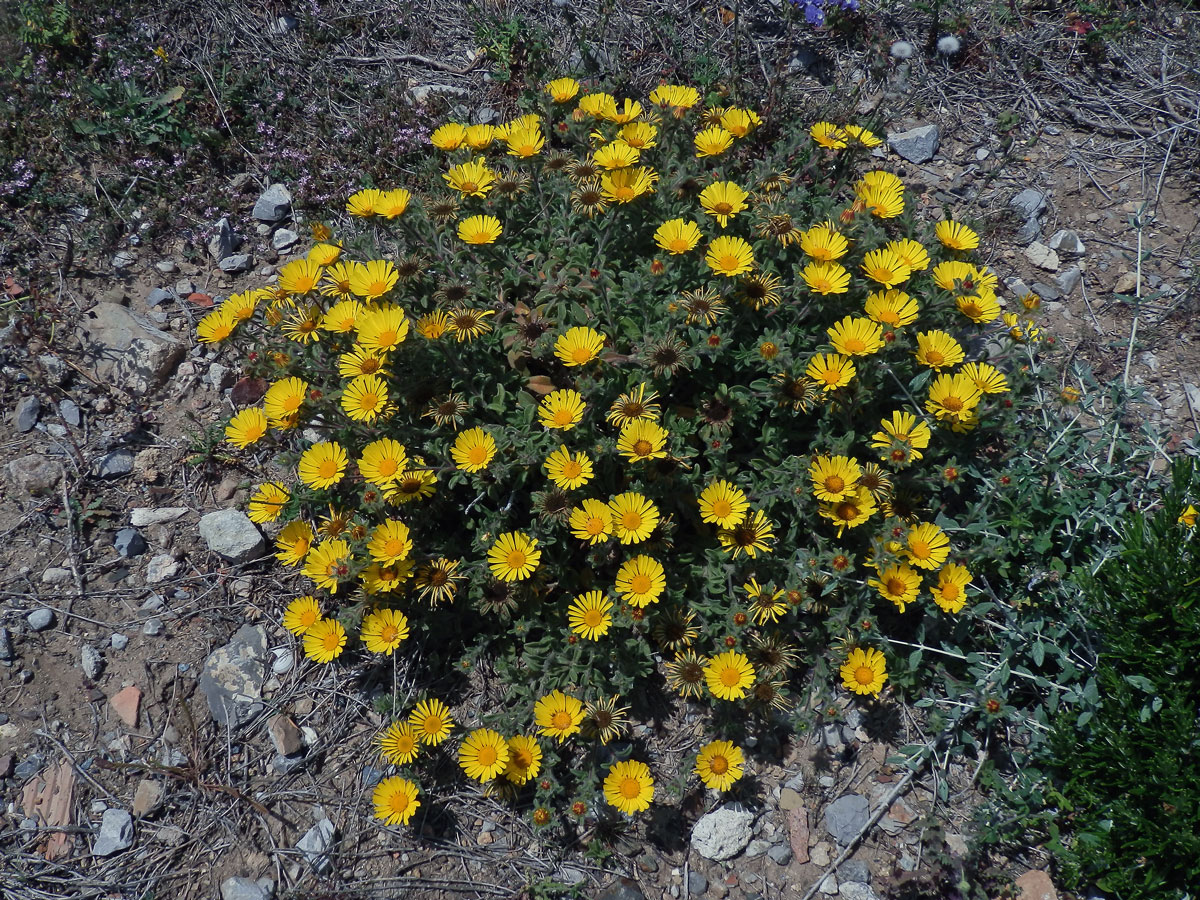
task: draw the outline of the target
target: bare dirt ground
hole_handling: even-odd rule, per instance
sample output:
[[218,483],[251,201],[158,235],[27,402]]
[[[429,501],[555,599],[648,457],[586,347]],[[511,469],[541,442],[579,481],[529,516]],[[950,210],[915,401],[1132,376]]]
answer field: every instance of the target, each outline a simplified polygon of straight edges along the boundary
[[[233,168],[250,175],[210,186],[253,259],[251,272],[231,278],[216,266],[194,221],[147,244],[85,245],[66,262],[60,228],[83,229],[72,220],[29,222],[41,255],[11,265],[10,297],[17,297],[34,265],[58,315],[53,330],[12,317],[0,345],[3,366],[0,513],[0,889],[15,898],[217,897],[227,878],[270,879],[277,897],[533,897],[550,880],[604,897],[803,897],[865,882],[879,895],[915,880],[932,884],[966,855],[976,788],[968,760],[952,760],[909,781],[888,759],[899,746],[930,739],[903,709],[881,724],[847,709],[814,712],[814,729],[757,749],[752,765],[763,799],[749,849],[729,863],[704,860],[691,850],[686,833],[706,808],[700,795],[619,837],[609,859],[582,853],[590,826],[542,834],[502,805],[467,789],[434,797],[416,829],[383,829],[369,818],[370,787],[378,776],[369,741],[381,723],[371,699],[394,686],[366,683],[355,669],[315,672],[277,622],[293,589],[270,562],[233,563],[210,550],[197,522],[213,510],[242,507],[260,472],[207,452],[201,433],[227,415],[236,362],[193,344],[193,326],[209,297],[259,285],[283,260],[249,214],[266,176],[249,151]],[[881,159],[910,185],[922,215],[981,222],[989,265],[1046,298],[1038,321],[1059,346],[1065,382],[1088,392],[1125,380],[1146,390],[1133,415],[1153,425],[1169,451],[1200,431],[1200,325],[1195,268],[1200,131],[1195,52],[1200,13],[1171,8],[1108,42],[1095,58],[1060,10],[1021,5],[1021,21],[974,20],[952,59],[924,53],[926,22],[910,11],[865,9],[868,40],[847,47],[835,34],[778,29],[769,4],[748,4],[733,21],[725,9],[694,3],[683,13],[648,5],[614,9],[549,3],[486,7],[547,24],[550,58],[569,62],[581,49],[566,39],[590,23],[592,38],[579,65],[620,64],[630,91],[645,90],[680,52],[711,58],[720,82],[734,79],[790,114],[854,116],[890,133],[937,123],[940,143],[932,160],[912,164],[891,151]],[[192,12],[180,18],[174,53],[201,55],[206,41],[224,40],[234,63],[256,34],[266,55],[337,59],[350,79],[371,75],[412,108],[511,108],[512,92],[479,57],[466,8],[435,5],[404,16],[407,37],[382,39],[371,31],[387,5],[348,11],[362,20],[338,46],[308,47],[305,26],[268,40],[278,10]],[[237,634],[251,656],[250,713],[237,729],[217,722],[201,680],[207,662]],[[864,797],[875,820],[845,869],[821,881],[838,854],[826,810],[845,794]],[[101,856],[96,845],[109,809],[133,812],[129,846]],[[337,829],[325,858],[296,848],[303,835],[324,819]],[[1031,227],[1010,201],[1030,187],[1045,196]],[[1033,850],[1026,857],[989,861],[1012,878],[1044,862]],[[1077,233],[1082,252],[1041,253],[1062,229]],[[297,189],[291,228],[320,215]],[[919,45],[911,61],[887,56],[896,38]],[[686,715],[662,741],[687,747]],[[1024,289],[1012,284],[1004,296],[1011,310]],[[114,270],[113,256],[131,252],[133,263]],[[246,882],[239,897],[268,896]]]

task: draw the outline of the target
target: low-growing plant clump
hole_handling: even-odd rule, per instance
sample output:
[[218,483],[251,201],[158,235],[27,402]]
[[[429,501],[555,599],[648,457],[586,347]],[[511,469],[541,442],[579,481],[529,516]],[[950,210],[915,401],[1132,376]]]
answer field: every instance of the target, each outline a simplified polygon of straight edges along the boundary
[[[662,84],[644,100],[622,99],[563,77],[549,82],[523,115],[499,126],[447,122],[432,132],[435,189],[367,188],[348,198],[346,228],[315,226],[312,250],[282,268],[276,284],[229,297],[197,327],[200,341],[238,343],[263,394],[228,421],[227,441],[251,452],[273,447],[281,474],[259,485],[248,505],[252,520],[273,527],[278,559],[308,581],[281,618],[315,666],[356,664],[365,676],[395,664],[417,687],[411,698],[393,694],[377,750],[396,769],[374,789],[375,815],[388,824],[404,823],[446,783],[446,760],[489,791],[531,808],[535,825],[636,814],[699,783],[716,791],[739,791],[759,737],[804,729],[818,702],[843,689],[866,700],[921,684],[920,656],[892,643],[968,648],[969,630],[956,625],[999,556],[985,521],[960,528],[954,516],[986,510],[995,472],[1014,446],[1037,367],[1033,351],[1040,331],[1025,313],[1002,312],[995,273],[972,258],[979,236],[953,219],[923,227],[898,176],[868,163],[879,138],[861,126],[820,122],[806,128],[763,121],[753,109],[706,103],[691,86]],[[658,751],[655,729],[681,702],[701,715],[706,734],[685,763]]]

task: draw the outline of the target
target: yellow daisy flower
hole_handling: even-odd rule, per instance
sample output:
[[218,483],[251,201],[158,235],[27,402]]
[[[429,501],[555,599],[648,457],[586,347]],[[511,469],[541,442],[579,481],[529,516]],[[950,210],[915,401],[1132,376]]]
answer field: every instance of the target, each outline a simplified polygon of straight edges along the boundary
[[443,174],[443,178],[449,186],[464,196],[484,197],[491,189],[495,180],[495,174],[488,167],[482,156],[474,160],[454,166],[448,172]]
[[335,619],[322,619],[310,627],[303,637],[303,644],[306,657],[321,664],[326,664],[339,657],[345,646],[347,639],[343,626]]
[[243,449],[257,442],[266,434],[268,427],[268,421],[265,413],[261,408],[252,407],[240,411],[231,418],[225,430],[225,439],[234,446]]
[[669,220],[658,227],[654,235],[654,239],[657,246],[673,255],[677,255],[688,252],[696,247],[702,236],[701,232],[697,223],[679,218]]
[[564,334],[558,337],[554,346],[555,355],[568,367],[585,365],[595,359],[603,348],[605,340],[604,335],[588,327],[578,326],[570,329]]
[[699,496],[698,500],[702,522],[715,524],[722,529],[729,529],[735,527],[743,522],[749,509],[749,503],[743,491],[726,480],[717,480],[706,486]]
[[458,434],[451,448],[451,455],[456,466],[460,469],[469,473],[474,473],[485,470],[497,453],[497,446],[494,438],[480,427],[475,427]]
[[848,496],[857,495],[858,485],[862,472],[856,460],[842,455],[835,456],[814,456],[809,469],[809,475],[813,482],[813,492],[818,500],[829,502],[839,501]]
[[631,462],[667,457],[666,444],[669,432],[652,419],[640,418],[627,423],[621,430],[617,443],[617,451]]
[[829,149],[841,149],[847,146],[848,136],[844,130],[835,124],[825,121],[820,121],[811,126],[810,135],[814,141],[820,145]]
[[517,785],[523,785],[539,774],[544,753],[535,737],[518,735],[508,739],[509,759],[503,774],[506,780]]
[[953,220],[945,220],[937,223],[935,227],[935,234],[938,240],[950,250],[963,251],[975,249],[979,246],[979,239],[978,234],[968,227]]
[[348,542],[341,540],[326,540],[311,550],[306,558],[303,574],[312,580],[318,586],[326,589],[333,593],[337,592],[340,580],[349,574],[350,549]]
[[420,701],[410,715],[408,721],[420,741],[431,746],[436,746],[447,738],[454,725],[449,709],[446,704],[437,699]]
[[550,480],[561,490],[570,490],[583,486],[593,478],[594,471],[591,459],[583,452],[573,454],[565,447],[560,446],[548,456],[543,465]]
[[408,465],[408,459],[406,449],[403,445],[391,438],[382,438],[368,444],[363,448],[362,455],[357,464],[360,473],[365,481],[380,487],[384,487],[395,483],[398,478],[402,476]]
[[391,609],[380,609],[367,614],[363,619],[360,632],[360,638],[368,652],[379,653],[390,656],[409,635],[408,620],[404,613]]
[[508,744],[504,737],[496,731],[484,728],[472,731],[463,742],[458,753],[460,766],[469,777],[484,783],[492,780],[503,773],[507,767],[510,755]]
[[375,817],[387,825],[408,824],[412,816],[421,805],[418,799],[419,791],[416,783],[398,776],[391,776],[381,780],[373,789],[372,796]]
[[849,289],[850,273],[838,262],[809,262],[800,273],[802,278],[811,291],[823,295],[846,293]]
[[608,633],[613,621],[610,612],[614,604],[600,590],[593,590],[577,596],[568,607],[568,622],[574,633],[588,640],[597,640]]
[[314,537],[313,529],[308,523],[301,520],[296,520],[285,526],[276,539],[275,546],[278,552],[274,555],[285,565],[294,566],[301,564],[307,555]]
[[734,277],[750,271],[754,268],[755,262],[752,249],[749,243],[740,237],[722,236],[712,241],[706,254],[705,260],[710,269],[717,274],[727,277]]
[[394,721],[376,739],[381,757],[392,765],[409,765],[418,755],[420,746],[417,735],[409,723],[402,721]]
[[715,740],[703,746],[697,756],[694,772],[706,787],[714,790],[727,791],[744,775],[744,757],[742,751],[730,741]]
[[705,212],[714,217],[722,228],[727,226],[731,218],[747,208],[746,200],[749,195],[736,183],[728,181],[716,181],[703,188],[699,196],[700,203]]
[[435,148],[446,151],[451,151],[460,148],[466,140],[467,129],[463,124],[451,122],[440,126],[433,131],[430,137],[431,142]]
[[827,329],[831,344],[836,352],[848,356],[867,356],[877,352],[883,348],[883,330],[880,324],[865,318],[846,316],[841,321]]
[[583,705],[578,699],[564,693],[559,689],[537,700],[534,706],[534,719],[540,733],[546,736],[556,738],[560,744],[568,737],[579,732],[584,716]]
[[973,579],[972,575],[966,567],[958,564],[948,563],[939,571],[937,584],[931,588],[933,598],[938,607],[949,613],[959,613],[965,605],[966,597],[966,587]]
[[604,543],[612,533],[612,514],[607,504],[598,499],[584,499],[580,507],[572,508],[569,519],[569,526],[573,536],[590,544]]
[[903,291],[892,289],[884,291],[879,291],[869,294],[865,306],[865,311],[868,317],[892,328],[904,326],[916,321],[919,311],[919,307],[915,300]]
[[625,815],[631,815],[648,809],[654,796],[655,790],[653,780],[648,767],[645,763],[634,760],[625,760],[616,763],[611,767],[603,782],[603,790],[606,801]]
[[358,346],[364,349],[381,355],[393,350],[407,338],[410,326],[404,311],[398,307],[389,305],[365,313],[358,321]]
[[853,363],[850,358],[836,353],[816,353],[805,370],[806,376],[821,386],[822,390],[828,392],[847,385],[854,378],[856,371]]
[[845,529],[857,527],[868,521],[877,510],[875,499],[869,489],[860,485],[856,493],[834,502],[819,504],[818,514],[836,524],[838,537],[841,537]]
[[543,91],[550,95],[554,103],[566,103],[579,94],[580,84],[575,78],[563,77],[551,81],[544,86]]
[[607,172],[599,179],[603,198],[609,201],[622,204],[632,202],[642,195],[655,192],[654,186],[660,177],[653,170],[646,167],[628,167]]
[[643,608],[658,601],[665,588],[665,574],[662,564],[647,555],[640,555],[624,562],[618,570],[616,581],[616,590],[623,600],[637,608]]
[[936,369],[953,367],[963,361],[965,355],[962,347],[954,338],[944,331],[932,330],[932,331],[917,333],[918,348],[915,353],[916,360],[923,365]]
[[559,389],[552,392],[544,397],[539,406],[538,413],[540,423],[547,429],[568,431],[572,429],[582,421],[586,406],[579,391],[571,389]]
[[745,697],[749,689],[754,683],[756,670],[745,655],[737,651],[727,650],[710,659],[705,666],[705,681],[711,693],[719,699],[736,700]]
[[885,659],[882,653],[873,649],[854,648],[840,668],[840,673],[845,687],[856,694],[876,696],[880,693],[887,679]]
[[312,445],[302,453],[298,466],[298,476],[302,482],[312,487],[324,490],[338,483],[344,475],[348,459],[345,449],[336,442],[321,442]]
[[640,151],[621,140],[615,140],[605,145],[595,152],[594,157],[595,164],[605,169],[619,169],[634,165],[639,161]]
[[800,245],[803,252],[817,262],[833,262],[844,256],[848,251],[849,243],[845,237],[837,231],[827,225],[817,225],[803,232],[800,236]]
[[887,288],[892,288],[908,279],[911,275],[911,269],[903,262],[898,254],[886,248],[869,251],[865,256],[861,265],[861,269],[867,277]]
[[915,601],[921,586],[921,574],[906,564],[893,564],[880,571],[878,578],[868,580],[868,585],[877,589],[880,596],[892,602],[900,612],[904,612],[908,603]]
[[318,622],[322,619],[319,603],[313,596],[309,595],[296,598],[289,602],[285,610],[282,620],[283,627],[292,634],[302,636]]
[[302,295],[307,294],[315,290],[323,275],[323,268],[314,261],[307,259],[297,259],[288,263],[280,269],[278,277],[278,288],[290,295]]
[[696,158],[701,158],[719,156],[732,147],[734,140],[734,135],[721,126],[711,126],[699,132],[694,138],[695,154]]
[[282,512],[283,507],[290,499],[290,493],[279,482],[267,482],[259,486],[248,502],[248,516],[252,522],[259,524],[275,521]]
[[614,497],[608,504],[612,520],[613,532],[621,544],[639,544],[649,538],[660,519],[660,514],[653,501],[636,492],[627,492]]
[[411,194],[407,189],[398,188],[383,192],[376,206],[376,214],[390,220],[401,216],[407,209],[411,201]]
[[346,201],[346,211],[353,216],[367,218],[375,215],[376,206],[380,200],[382,192],[376,189],[364,189],[353,193]]
[[506,582],[527,580],[540,564],[541,552],[537,547],[537,540],[521,532],[507,532],[500,535],[488,552],[488,560],[489,568],[495,577]]
[[348,417],[355,421],[372,422],[382,417],[386,418],[389,411],[388,404],[388,390],[385,382],[375,374],[355,377],[343,390],[340,402],[341,407]]
[[413,546],[409,527],[402,522],[388,519],[374,528],[367,549],[373,560],[386,565],[402,561],[408,557],[412,550]]
[[722,549],[736,559],[743,553],[753,559],[759,552],[771,553],[771,544],[775,539],[773,524],[761,509],[749,515],[740,523],[729,529],[722,529],[718,531],[717,537]]

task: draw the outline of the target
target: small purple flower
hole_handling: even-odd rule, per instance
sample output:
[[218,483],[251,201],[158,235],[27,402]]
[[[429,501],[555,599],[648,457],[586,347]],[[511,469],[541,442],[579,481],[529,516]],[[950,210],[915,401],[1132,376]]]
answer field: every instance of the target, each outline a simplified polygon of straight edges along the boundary
[[811,25],[820,26],[825,24],[826,8],[831,6],[846,11],[854,11],[858,9],[858,0],[791,0],[794,4],[802,8],[807,22]]

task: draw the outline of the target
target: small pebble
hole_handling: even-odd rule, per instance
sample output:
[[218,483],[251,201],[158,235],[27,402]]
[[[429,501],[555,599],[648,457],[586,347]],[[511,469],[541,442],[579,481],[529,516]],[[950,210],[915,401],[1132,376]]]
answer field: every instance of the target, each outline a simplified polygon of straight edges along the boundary
[[32,611],[27,615],[26,620],[30,628],[36,632],[40,632],[50,628],[54,622],[55,616],[52,610],[45,608],[40,608]]
[[129,639],[125,634],[115,633],[110,636],[110,646],[115,650],[124,650],[128,644]]

